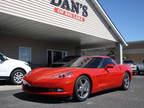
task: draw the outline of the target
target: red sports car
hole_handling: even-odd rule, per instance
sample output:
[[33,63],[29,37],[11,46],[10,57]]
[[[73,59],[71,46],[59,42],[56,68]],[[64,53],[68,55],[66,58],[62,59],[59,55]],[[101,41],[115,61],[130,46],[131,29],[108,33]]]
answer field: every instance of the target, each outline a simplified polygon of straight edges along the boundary
[[23,90],[28,93],[33,94],[37,94],[55,96],[70,96],[77,100],[78,101],[83,101],[87,99],[89,95],[95,93],[99,91],[105,90],[107,89],[120,87],[125,90],[129,88],[131,80],[132,80],[132,69],[127,65],[119,65],[112,59],[108,57],[104,56],[82,56],[84,57],[79,57],[72,60],[66,64],[62,67],[56,68],[42,68],[36,69],[34,70],[24,77],[23,82]]

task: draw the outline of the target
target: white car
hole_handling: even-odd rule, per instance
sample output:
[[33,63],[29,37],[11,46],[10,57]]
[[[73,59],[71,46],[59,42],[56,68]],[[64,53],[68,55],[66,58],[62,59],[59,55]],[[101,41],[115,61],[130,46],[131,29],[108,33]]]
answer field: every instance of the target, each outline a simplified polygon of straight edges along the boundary
[[144,63],[141,63],[137,64],[138,69],[137,67],[138,71],[138,75],[144,74]]
[[6,56],[1,53],[0,54],[0,80],[10,80],[12,84],[16,84],[17,85],[22,84],[22,80],[25,74],[29,73],[31,70],[31,68],[28,63],[27,63],[23,61],[12,59]]
[[133,62],[135,61],[130,60],[126,60],[125,59],[124,64],[128,64],[132,69],[133,70],[133,74],[137,74],[137,70],[138,72],[137,67],[137,65]]

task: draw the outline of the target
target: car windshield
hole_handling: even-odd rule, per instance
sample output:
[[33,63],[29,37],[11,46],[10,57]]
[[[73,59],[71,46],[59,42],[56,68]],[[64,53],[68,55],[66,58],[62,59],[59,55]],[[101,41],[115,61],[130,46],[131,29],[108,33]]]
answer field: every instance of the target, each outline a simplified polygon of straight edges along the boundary
[[97,57],[78,57],[68,62],[64,65],[62,66],[65,67],[71,67],[84,68],[98,68],[101,63],[102,59],[103,58]]
[[68,57],[64,57],[63,59],[58,60],[58,62],[68,62],[81,56],[66,56]]

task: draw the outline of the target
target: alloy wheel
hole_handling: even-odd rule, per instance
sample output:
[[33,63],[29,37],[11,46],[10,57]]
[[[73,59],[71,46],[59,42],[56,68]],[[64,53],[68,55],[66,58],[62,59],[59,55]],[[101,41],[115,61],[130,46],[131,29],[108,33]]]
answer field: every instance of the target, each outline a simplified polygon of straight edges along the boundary
[[78,80],[76,88],[78,89],[76,89],[77,95],[80,99],[86,99],[88,97],[90,90],[90,86],[89,79],[87,77],[83,77]]
[[23,83],[22,82],[22,78],[23,80],[24,74],[21,72],[16,72],[13,77],[14,81],[19,84]]
[[126,73],[124,77],[124,81],[123,84],[124,82],[124,86],[127,90],[129,88],[130,84],[130,78],[128,73]]

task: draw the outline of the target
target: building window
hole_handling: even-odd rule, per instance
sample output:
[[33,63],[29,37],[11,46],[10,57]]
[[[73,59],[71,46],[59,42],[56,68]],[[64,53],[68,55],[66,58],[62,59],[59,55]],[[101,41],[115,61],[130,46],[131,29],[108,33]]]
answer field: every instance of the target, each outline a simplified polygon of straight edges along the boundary
[[27,47],[19,47],[19,60],[21,60],[26,62],[31,63],[31,48]]
[[47,51],[48,65],[52,65],[51,64],[60,62],[64,57],[68,56],[68,55],[67,51],[55,50],[47,50]]
[[67,52],[65,51],[53,51],[53,64],[55,62],[59,62],[61,60],[65,57],[67,56]]

